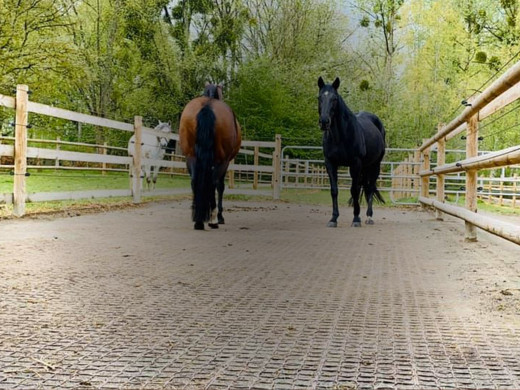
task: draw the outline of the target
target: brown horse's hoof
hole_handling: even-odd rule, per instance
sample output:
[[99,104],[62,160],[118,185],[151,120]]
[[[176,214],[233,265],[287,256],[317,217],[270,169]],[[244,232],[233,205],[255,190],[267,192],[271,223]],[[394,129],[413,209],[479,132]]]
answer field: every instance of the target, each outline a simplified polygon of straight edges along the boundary
[[194,229],[197,230],[204,230],[204,223],[202,222],[196,222],[194,225]]
[[209,223],[208,226],[212,229],[218,229],[219,227],[218,223],[216,224]]

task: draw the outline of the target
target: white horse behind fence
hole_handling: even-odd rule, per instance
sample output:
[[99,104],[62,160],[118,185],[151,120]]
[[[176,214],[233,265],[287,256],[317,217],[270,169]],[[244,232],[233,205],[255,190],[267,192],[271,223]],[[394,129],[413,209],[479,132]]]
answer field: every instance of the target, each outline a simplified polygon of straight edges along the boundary
[[[142,158],[141,169],[141,176],[146,178],[148,190],[152,184],[152,189],[156,189],[155,188],[160,166],[151,162],[150,160],[161,160],[164,158],[165,152],[169,139],[168,135],[172,133],[170,122],[160,123],[153,129],[156,131],[165,133],[165,137],[161,137],[144,131],[142,133],[141,158]],[[129,156],[133,157],[135,152],[135,134],[130,139],[128,145],[128,152]]]

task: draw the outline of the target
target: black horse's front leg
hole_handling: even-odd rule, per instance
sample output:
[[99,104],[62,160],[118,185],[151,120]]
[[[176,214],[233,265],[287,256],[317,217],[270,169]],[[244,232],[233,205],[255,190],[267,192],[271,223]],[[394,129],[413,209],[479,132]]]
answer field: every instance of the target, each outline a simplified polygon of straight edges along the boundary
[[350,191],[351,193],[351,198],[353,206],[353,212],[354,216],[352,224],[353,227],[361,227],[361,220],[359,216],[360,212],[360,205],[359,201],[361,189],[361,172],[360,163],[358,164],[353,164],[350,168],[350,174],[352,179],[352,183]]
[[330,183],[331,191],[330,189],[331,194],[333,210],[332,217],[326,226],[330,227],[337,227],[337,218],[339,217],[338,200],[337,202],[338,194],[338,166],[335,165],[328,161],[326,161],[326,167],[328,174]]

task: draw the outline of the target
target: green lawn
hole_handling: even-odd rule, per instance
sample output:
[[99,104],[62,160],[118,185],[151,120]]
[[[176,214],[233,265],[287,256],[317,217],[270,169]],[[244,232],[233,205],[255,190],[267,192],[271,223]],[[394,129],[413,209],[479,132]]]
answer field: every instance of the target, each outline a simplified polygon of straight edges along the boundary
[[[32,170],[30,176],[26,180],[28,193],[47,192],[60,192],[119,189],[130,189],[130,180],[127,174],[123,172],[111,172],[104,174],[87,171],[64,171],[44,170],[40,171]],[[109,207],[113,205],[130,204],[133,200],[125,196],[125,198],[91,199],[76,201],[61,201],[33,204],[27,203],[27,213],[43,212],[63,209],[93,207]],[[326,189],[284,189],[281,193],[281,200],[285,202],[331,206],[330,190]],[[185,176],[173,176],[161,174],[157,183],[157,188],[190,188],[190,179]],[[479,209],[495,213],[513,215],[520,215],[520,209],[515,209],[511,207],[492,205],[479,201],[477,205]],[[0,171],[0,193],[12,193],[13,185],[13,178],[8,171]],[[252,195],[232,195],[228,193],[224,195],[228,199],[250,200],[270,200],[270,197],[260,197]],[[348,207],[350,192],[345,189],[340,189],[338,200],[340,207]],[[387,192],[381,192],[386,202],[383,206],[377,203],[376,207],[385,207],[394,206]],[[0,216],[10,215],[9,207],[5,206]],[[464,206],[464,197],[459,197],[458,206]],[[158,199],[146,197],[143,201],[149,201]],[[249,187],[249,184],[242,183],[241,187]],[[414,202],[415,198],[407,201]],[[455,197],[449,201],[455,201]]]
[[[122,189],[130,189],[130,177],[125,173],[115,173],[111,172],[104,174],[85,171],[45,171],[39,172],[33,170],[28,178],[26,178],[26,188],[28,193],[45,192],[86,191],[91,190]],[[177,176],[173,178],[169,175],[165,175],[161,174],[157,182],[157,188],[182,188],[190,185],[188,177],[181,177]],[[13,186],[13,177],[7,171],[0,173],[0,193],[8,193],[12,192]]]

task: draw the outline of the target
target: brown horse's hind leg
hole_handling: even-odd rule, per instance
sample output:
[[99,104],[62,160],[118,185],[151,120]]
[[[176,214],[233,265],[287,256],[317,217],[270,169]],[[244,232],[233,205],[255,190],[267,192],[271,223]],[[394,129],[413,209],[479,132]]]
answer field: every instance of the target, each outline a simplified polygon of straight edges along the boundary
[[213,188],[211,193],[210,206],[211,210],[210,215],[210,220],[208,224],[209,227],[213,229],[218,229],[217,210],[216,200],[215,195],[215,188]]
[[225,221],[222,214],[223,210],[222,202],[225,185],[224,181],[224,177],[223,177],[218,181],[217,185],[218,199],[218,212],[217,216],[219,225],[220,224],[225,224]]

